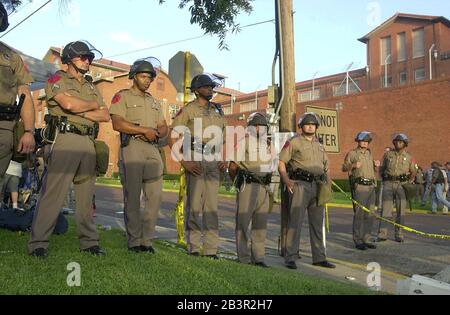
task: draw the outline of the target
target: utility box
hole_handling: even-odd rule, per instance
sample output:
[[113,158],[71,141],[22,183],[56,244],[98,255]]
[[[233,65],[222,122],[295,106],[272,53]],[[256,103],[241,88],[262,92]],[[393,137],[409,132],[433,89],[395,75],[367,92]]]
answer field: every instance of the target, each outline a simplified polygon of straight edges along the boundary
[[268,86],[268,102],[272,107],[276,104],[278,97],[278,85]]

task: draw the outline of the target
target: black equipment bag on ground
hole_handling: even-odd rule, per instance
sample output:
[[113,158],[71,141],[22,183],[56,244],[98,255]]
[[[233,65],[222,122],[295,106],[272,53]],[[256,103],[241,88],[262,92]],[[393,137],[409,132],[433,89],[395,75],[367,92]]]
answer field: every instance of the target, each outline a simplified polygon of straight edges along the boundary
[[[0,209],[0,228],[5,229],[12,231],[18,231],[27,232],[31,230],[31,227],[34,213],[34,209],[31,211],[21,212],[23,211],[15,211],[12,209]],[[68,230],[68,222],[65,216],[61,212],[57,219],[53,234],[57,235],[61,235],[65,234]]]

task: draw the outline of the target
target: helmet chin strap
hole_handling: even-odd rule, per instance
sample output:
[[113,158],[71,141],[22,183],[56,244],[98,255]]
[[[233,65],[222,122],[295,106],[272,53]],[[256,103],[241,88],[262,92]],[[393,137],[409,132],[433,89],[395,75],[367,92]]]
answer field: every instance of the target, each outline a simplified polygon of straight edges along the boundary
[[85,70],[81,69],[74,64],[76,63],[73,63],[72,61],[70,62],[73,67],[74,67],[76,71],[83,75],[85,75],[88,71],[89,70]]
[[197,90],[198,96],[199,96],[204,99],[208,101],[211,101],[213,97],[213,95],[205,95],[201,93],[198,91]]

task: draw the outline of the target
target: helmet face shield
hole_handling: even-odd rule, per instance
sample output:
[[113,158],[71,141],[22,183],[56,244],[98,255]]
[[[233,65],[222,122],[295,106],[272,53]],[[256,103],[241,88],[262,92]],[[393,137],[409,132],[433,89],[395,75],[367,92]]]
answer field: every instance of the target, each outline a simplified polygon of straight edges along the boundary
[[219,87],[223,85],[223,81],[221,80],[217,77],[211,74],[207,73],[202,74],[194,77],[191,83],[191,88],[190,86],[191,91],[194,91],[202,87],[209,86],[213,88],[213,89]]
[[320,118],[316,113],[312,112],[305,112],[301,117],[298,123],[299,127],[302,128],[303,128],[303,126],[310,124],[316,125],[317,129],[320,125]]
[[10,1],[8,0],[4,0],[0,1],[0,32],[1,32],[5,31],[8,27],[9,26],[8,17],[14,10],[12,5]]
[[66,45],[63,50],[62,57],[62,62],[67,63],[74,58],[79,57],[87,57],[91,63],[96,60],[100,60],[103,56],[102,53],[98,50],[86,40],[79,40],[81,41],[72,42]]
[[154,78],[158,75],[162,68],[161,63],[157,58],[153,57],[146,57],[148,58],[144,58],[136,60],[133,64],[130,69],[129,78],[131,79],[138,73],[150,73],[153,78]]
[[372,133],[368,131],[363,131],[357,134],[356,141],[359,142],[366,141],[364,142],[369,142],[369,143],[373,140]]
[[403,142],[407,145],[409,144],[409,140],[407,136],[405,134],[401,133],[397,134],[396,133],[393,137],[393,141],[394,143],[398,141],[402,141]]
[[7,15],[8,16],[12,14],[15,11],[11,1],[9,0],[1,0],[0,3],[1,6],[2,4]]
[[268,121],[266,115],[256,112],[258,113],[253,113],[249,116],[247,120],[247,124],[250,126],[268,126]]

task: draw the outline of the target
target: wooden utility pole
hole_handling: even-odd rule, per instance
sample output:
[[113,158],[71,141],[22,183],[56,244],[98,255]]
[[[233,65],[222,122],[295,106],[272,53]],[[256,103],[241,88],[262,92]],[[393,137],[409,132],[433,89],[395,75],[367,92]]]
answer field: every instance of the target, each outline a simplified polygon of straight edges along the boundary
[[[296,93],[295,70],[294,43],[293,16],[293,0],[275,0],[276,9],[277,35],[277,45],[280,55],[280,91],[281,97],[279,107],[280,123],[279,130],[281,133],[288,132],[295,132],[297,123],[296,120]],[[289,198],[282,192],[281,213],[281,233],[279,241],[280,256],[285,256],[286,237],[289,219]],[[281,190],[284,191],[284,187],[281,184]]]
[[282,73],[282,88],[284,97],[281,104],[280,119],[280,132],[296,132],[296,93],[295,70],[294,41],[293,14],[293,0],[277,0],[279,8],[280,32],[280,39],[281,57],[282,61],[281,65]]

